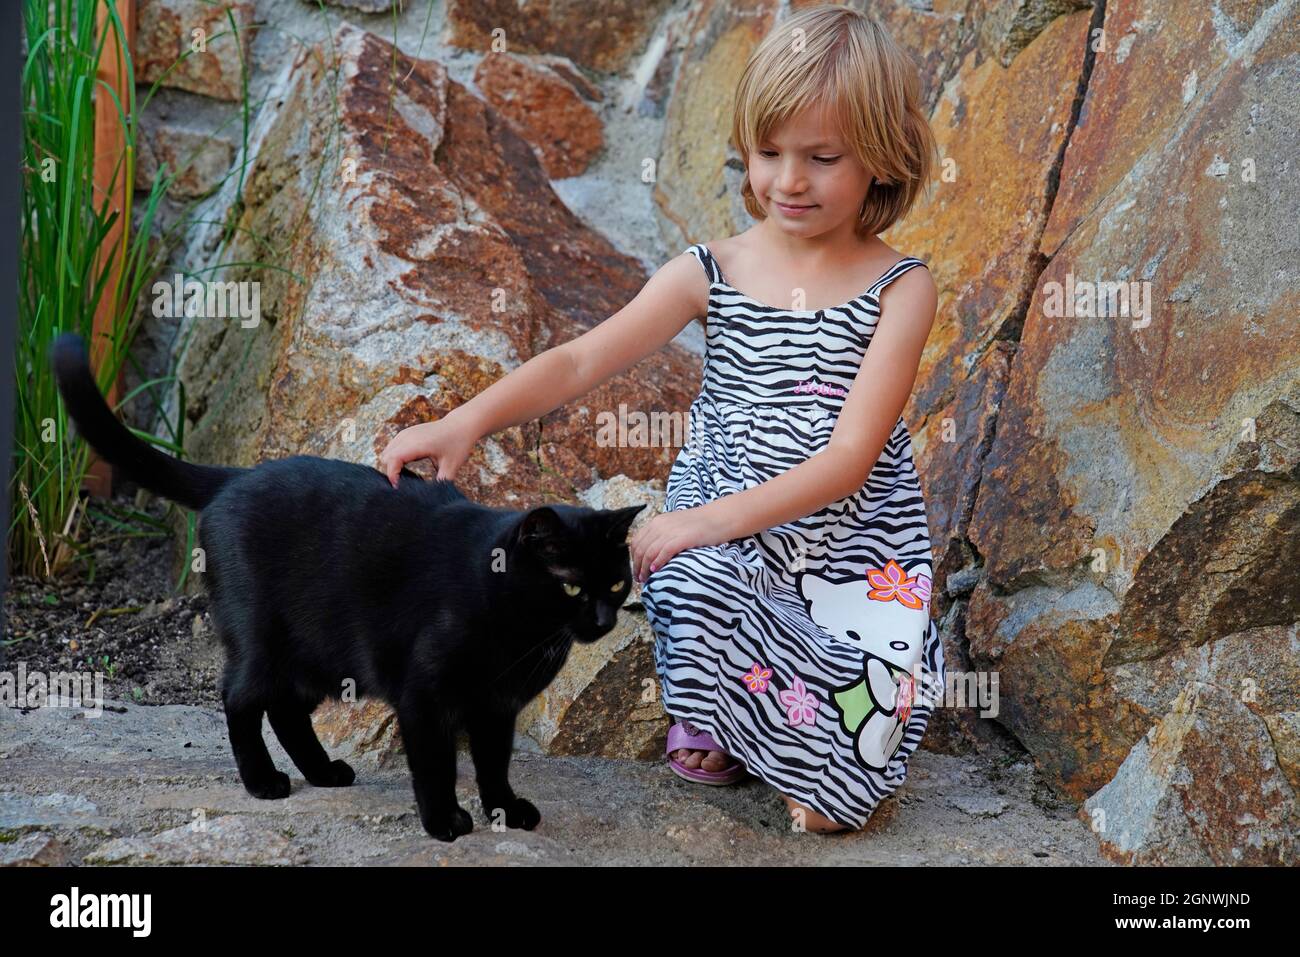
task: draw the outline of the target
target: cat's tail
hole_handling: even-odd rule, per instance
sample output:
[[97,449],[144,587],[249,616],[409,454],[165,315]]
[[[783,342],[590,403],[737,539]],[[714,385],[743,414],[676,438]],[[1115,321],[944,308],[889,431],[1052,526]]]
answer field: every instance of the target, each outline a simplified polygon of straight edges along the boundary
[[77,432],[101,457],[140,485],[193,510],[201,510],[229,480],[249,470],[240,468],[203,466],[183,461],[156,449],[132,433],[116,416],[105,400],[91,371],[83,338],[73,333],[63,333],[54,340],[50,355],[58,387]]

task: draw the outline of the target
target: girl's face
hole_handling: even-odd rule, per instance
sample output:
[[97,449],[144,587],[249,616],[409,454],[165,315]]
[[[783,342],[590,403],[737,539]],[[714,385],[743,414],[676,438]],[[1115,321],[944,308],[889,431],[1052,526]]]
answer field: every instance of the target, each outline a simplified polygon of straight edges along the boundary
[[758,203],[770,219],[784,231],[803,236],[812,236],[826,232],[846,222],[854,224],[873,178],[838,135],[826,114],[805,110],[775,129],[750,153],[748,167],[749,180]]

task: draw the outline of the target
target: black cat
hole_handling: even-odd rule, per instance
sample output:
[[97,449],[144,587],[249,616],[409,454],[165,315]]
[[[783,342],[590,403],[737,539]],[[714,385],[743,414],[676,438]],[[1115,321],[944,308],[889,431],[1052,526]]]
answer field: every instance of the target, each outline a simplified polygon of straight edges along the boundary
[[226,651],[222,700],[241,781],[258,798],[283,798],[290,793],[289,777],[273,765],[261,734],[263,712],[298,769],[315,787],[351,785],[355,772],[344,762],[327,758],[309,717],[320,702],[347,692],[384,699],[397,713],[421,820],[429,834],[446,842],[473,830],[472,818],[456,801],[456,733],[467,730],[484,812],[511,827],[534,828],[541,818],[535,806],[514,793],[507,778],[517,714],[557,675],[574,641],[592,643],[611,630],[632,581],[626,533],[642,505],[609,511],[553,504],[523,511],[484,507],[467,499],[449,480],[423,481],[408,469],[396,490],[376,468],[317,457],[295,456],[246,468],[200,466],[164,454],[130,433],[107,406],[89,368],[82,338],[64,333],[51,348],[57,383],[78,432],[102,457],[139,484],[200,513],[199,525],[213,618]]

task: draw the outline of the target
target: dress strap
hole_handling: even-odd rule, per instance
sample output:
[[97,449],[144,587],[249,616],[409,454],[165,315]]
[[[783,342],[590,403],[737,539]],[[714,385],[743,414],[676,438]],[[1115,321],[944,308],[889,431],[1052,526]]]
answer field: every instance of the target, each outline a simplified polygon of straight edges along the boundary
[[711,281],[715,283],[722,281],[720,270],[705,244],[692,244],[685,252],[693,253],[701,263]]
[[904,273],[917,266],[925,267],[925,263],[915,257],[904,257],[888,269],[867,291],[868,295],[874,292],[878,295],[881,290]]

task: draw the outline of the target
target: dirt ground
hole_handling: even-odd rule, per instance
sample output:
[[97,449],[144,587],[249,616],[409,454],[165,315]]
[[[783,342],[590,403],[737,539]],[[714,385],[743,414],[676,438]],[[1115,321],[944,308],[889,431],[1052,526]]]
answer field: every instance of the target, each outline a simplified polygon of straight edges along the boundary
[[[104,696],[148,705],[181,704],[220,706],[219,679],[223,656],[207,615],[207,595],[177,593],[168,565],[173,545],[162,537],[120,538],[111,524],[92,515],[87,517],[87,530],[94,557],[93,579],[88,562],[75,563],[55,582],[15,574],[5,594],[5,636],[10,669],[22,660],[29,672],[79,671],[104,674]],[[120,508],[136,508],[160,519],[167,513],[167,502],[156,499],[137,507],[134,494],[122,490],[111,501]]]

